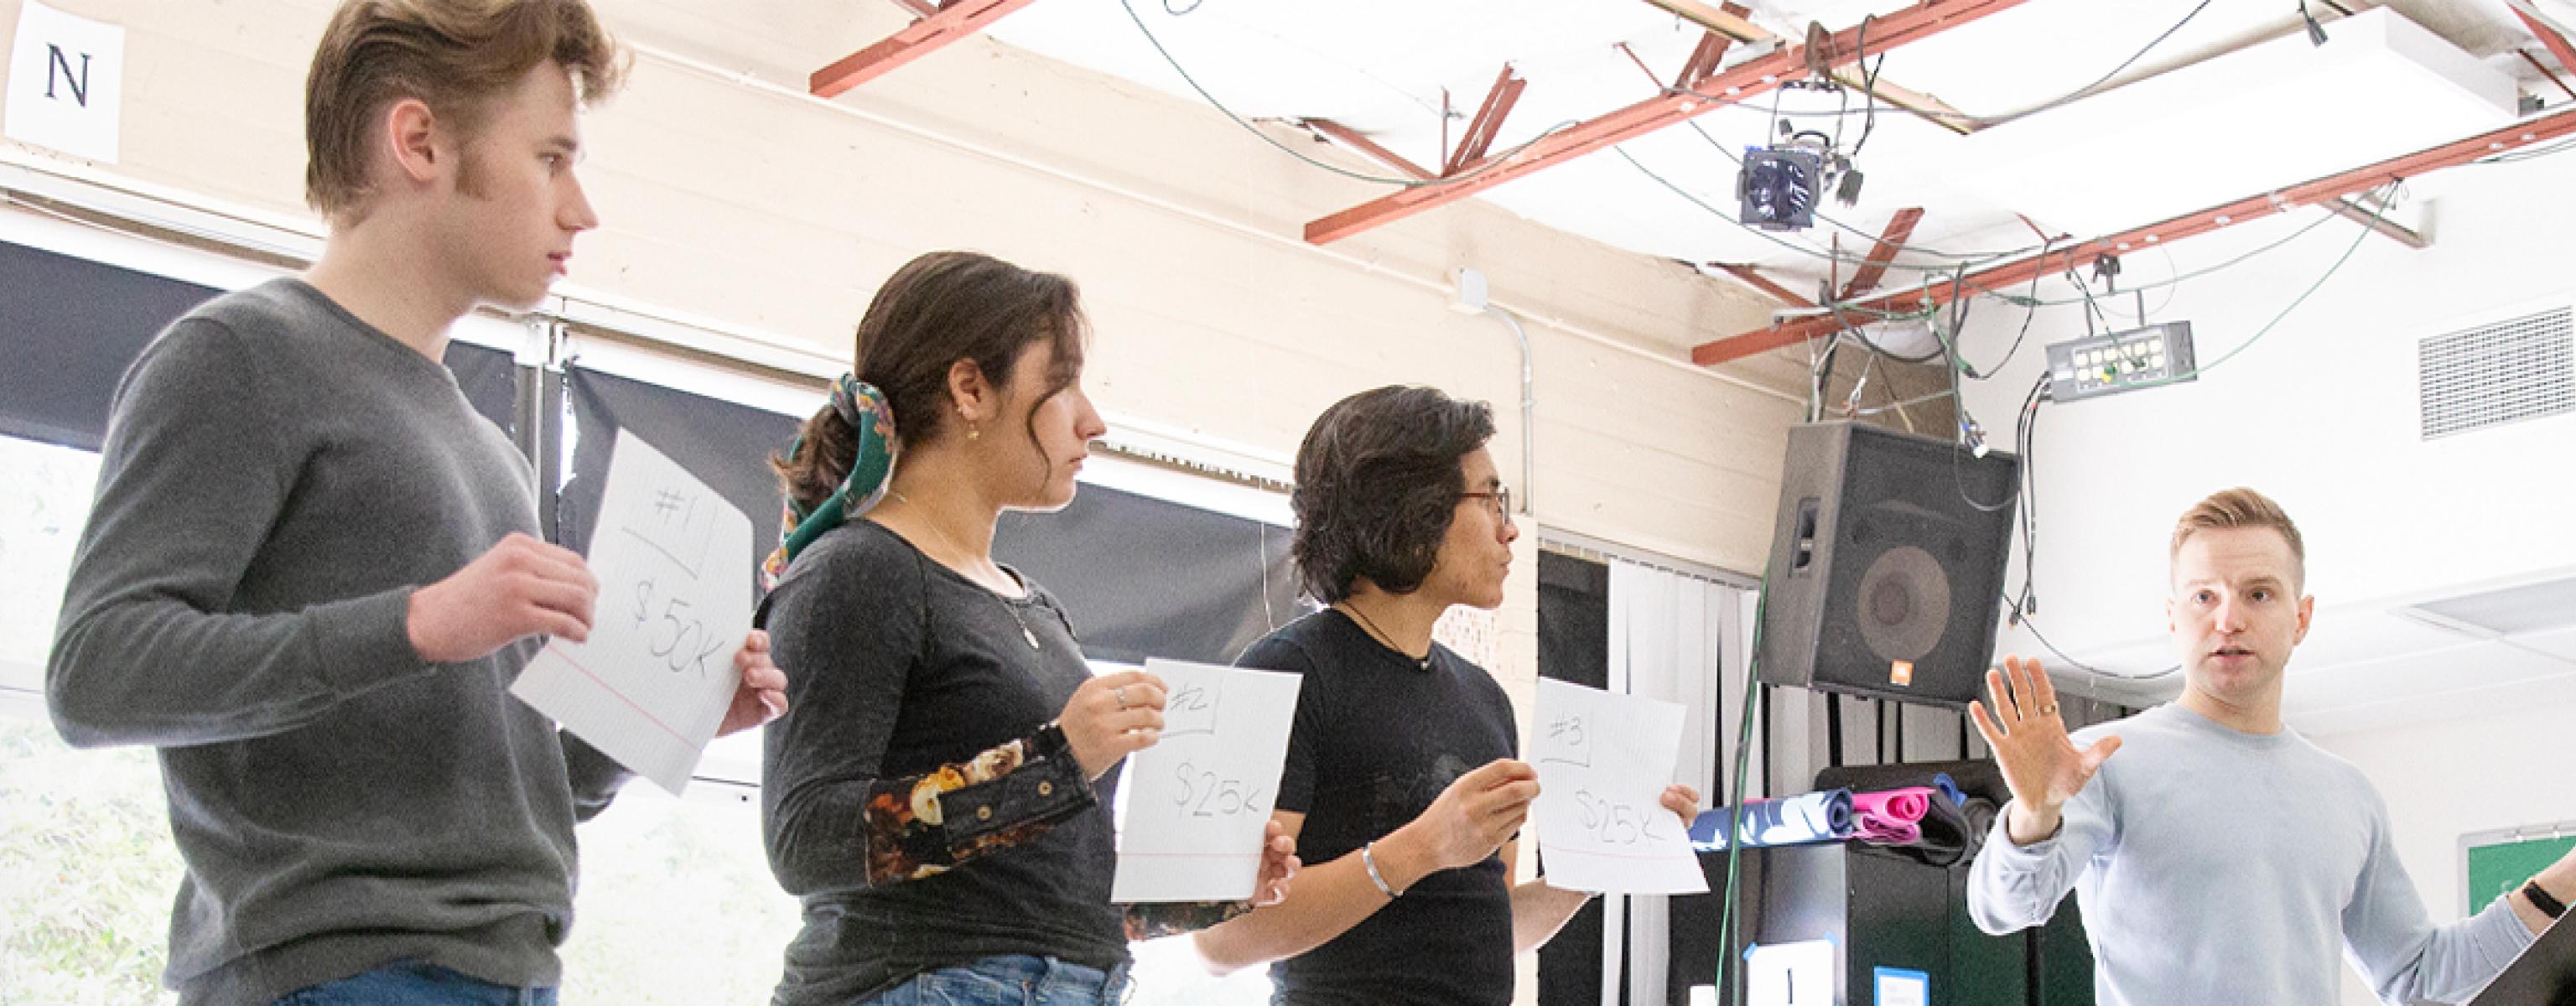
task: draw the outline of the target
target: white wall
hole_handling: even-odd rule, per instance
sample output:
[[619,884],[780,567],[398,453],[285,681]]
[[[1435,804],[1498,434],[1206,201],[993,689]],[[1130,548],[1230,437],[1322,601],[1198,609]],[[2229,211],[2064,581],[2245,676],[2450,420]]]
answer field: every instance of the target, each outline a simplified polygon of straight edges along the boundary
[[[2318,739],[2321,746],[2363,768],[2389,802],[2398,854],[2437,923],[2463,918],[2460,838],[2467,834],[2576,819],[2576,788],[2564,784],[2564,768],[2576,762],[2576,732],[2567,728],[2576,712],[2576,694],[2564,704],[2524,709],[2485,717]],[[2347,968],[2343,980],[2343,1001],[2350,1006],[2370,1006],[2377,1001]]]
[[[2167,538],[2174,518],[2205,493],[2248,484],[2278,498],[2300,524],[2309,549],[2309,586],[2321,609],[2311,659],[2365,621],[2398,601],[2491,583],[2576,572],[2576,526],[2565,501],[2576,480],[2564,462],[2576,415],[2564,415],[2426,442],[2417,432],[2416,343],[2517,304],[2576,300],[2561,236],[2576,227],[2576,152],[2525,164],[2458,167],[2410,181],[2415,199],[2430,199],[2432,248],[2417,251],[2376,235],[2353,247],[2359,225],[2336,219],[2277,251],[2146,297],[2153,321],[2190,320],[2204,366],[2240,347],[2351,248],[2351,259],[2257,345],[2189,383],[2043,408],[2038,433],[2040,623],[2056,645],[2130,673],[2169,666],[2163,619]],[[2002,378],[1969,386],[1967,406],[2006,444],[2016,406],[2041,368],[2043,346],[2085,333],[2078,308],[2047,307]],[[2133,284],[2215,265],[2317,219],[2309,209],[2127,256],[2125,278]],[[1981,302],[1962,340],[1969,360],[1983,368],[2001,358],[2024,312]],[[2133,315],[2135,300],[2125,293],[2106,304],[2116,320]],[[2043,283],[2044,297],[2072,297],[2067,283]],[[2037,653],[2027,635],[2012,635],[2006,645]]]
[[[2389,800],[2401,856],[2436,920],[2461,918],[2458,841],[2461,834],[2576,816],[2576,791],[2558,782],[2576,749],[2576,690],[2565,676],[2490,689],[2482,701],[2421,701],[2403,696],[2482,675],[2479,664],[2427,653],[2344,678],[2320,662],[2424,643],[2385,624],[2394,602],[2502,581],[2555,575],[2576,566],[2567,443],[2576,436],[2576,416],[2557,417],[2425,443],[2416,432],[2416,342],[2517,304],[2576,298],[2562,237],[2576,226],[2576,153],[2521,164],[2454,168],[2410,181],[2413,198],[2430,200],[2431,249],[2415,251],[2378,236],[2363,240],[2340,271],[2255,347],[2191,383],[2045,408],[2038,437],[2040,623],[2055,644],[2123,672],[2153,671],[2173,662],[2163,620],[2167,540],[2174,518],[2206,492],[2244,483],[2276,496],[2300,523],[2309,551],[2309,589],[2319,600],[2317,625],[2291,666],[2290,702],[2333,688],[2391,697],[2371,719],[2389,725],[2315,738],[2362,768]],[[2153,321],[2191,320],[2204,365],[2240,346],[2352,248],[2358,224],[2333,220],[2287,247],[2146,299]],[[2042,346],[2085,334],[2076,308],[2043,308],[2027,344],[2001,379],[1971,386],[1966,404],[2001,443],[2009,443],[2012,412],[2041,369]],[[2316,219],[2306,211],[2127,256],[2125,279],[2135,284],[2219,264]],[[2000,359],[2022,320],[2022,310],[1981,302],[1962,341],[1969,360],[1982,368]],[[2133,326],[2135,300],[2125,294],[2104,306]],[[2040,653],[2026,633],[2007,633],[2004,649]],[[2357,1005],[2375,1001],[2347,975],[2343,1001]],[[2071,297],[2071,286],[2050,280],[2041,295]]]

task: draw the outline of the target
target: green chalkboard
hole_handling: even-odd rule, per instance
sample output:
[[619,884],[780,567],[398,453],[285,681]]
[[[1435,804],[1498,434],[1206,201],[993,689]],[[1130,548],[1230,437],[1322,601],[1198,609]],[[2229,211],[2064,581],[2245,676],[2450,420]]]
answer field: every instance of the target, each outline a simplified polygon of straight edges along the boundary
[[2474,914],[2498,897],[2517,889],[2533,875],[2555,862],[2576,847],[2576,834],[2513,840],[2499,835],[2488,841],[2471,840],[2465,847],[2467,882],[2467,912]]

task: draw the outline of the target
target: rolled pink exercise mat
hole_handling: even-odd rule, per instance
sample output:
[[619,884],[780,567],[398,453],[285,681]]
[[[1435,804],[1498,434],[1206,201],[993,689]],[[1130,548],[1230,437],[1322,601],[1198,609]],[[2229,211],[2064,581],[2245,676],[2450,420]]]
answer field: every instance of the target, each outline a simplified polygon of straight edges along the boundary
[[1853,815],[1862,820],[1861,827],[1868,827],[1869,820],[1874,819],[1891,824],[1914,824],[1921,821],[1929,811],[1934,790],[1928,787],[1909,787],[1900,789],[1858,793],[1852,795]]

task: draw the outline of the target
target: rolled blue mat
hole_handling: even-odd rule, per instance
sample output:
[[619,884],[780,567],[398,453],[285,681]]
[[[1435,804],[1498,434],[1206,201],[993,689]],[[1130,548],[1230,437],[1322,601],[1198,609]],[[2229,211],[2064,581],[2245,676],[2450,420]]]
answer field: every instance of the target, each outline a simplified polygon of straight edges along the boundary
[[[1853,826],[1851,793],[1846,789],[1833,789],[1768,800],[1755,801],[1742,805],[1737,830],[1747,848],[1839,841],[1851,837]],[[1721,851],[1728,847],[1724,835],[1731,808],[1721,807],[1702,812],[1693,821],[1688,836],[1693,849],[1700,851]]]
[[1953,806],[1963,806],[1967,803],[1965,794],[1952,778],[1945,773],[1936,773],[1932,781],[1932,786],[1948,796]]

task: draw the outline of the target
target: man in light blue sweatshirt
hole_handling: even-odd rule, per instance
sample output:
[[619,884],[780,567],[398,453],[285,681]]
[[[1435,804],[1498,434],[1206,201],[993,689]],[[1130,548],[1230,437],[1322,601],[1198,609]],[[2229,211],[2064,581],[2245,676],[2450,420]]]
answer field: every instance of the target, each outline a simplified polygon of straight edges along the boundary
[[2187,683],[2179,701],[2068,735],[2041,665],[2013,656],[1987,678],[1994,707],[1972,702],[1971,713],[2015,795],[1971,872],[1970,910],[1981,930],[2000,935],[2044,922],[2069,889],[2076,891],[2097,964],[2096,995],[2102,1006],[2333,1006],[2338,949],[2386,1003],[2463,1002],[2496,976],[2576,895],[2576,854],[2567,857],[2466,921],[2435,927],[2395,852],[2385,803],[2363,773],[2285,728],[2280,712],[2285,665],[2310,626],[2314,599],[2304,595],[2304,551],[2298,530],[2277,504],[2248,488],[2217,492],[2184,515],[2172,535],[2169,621]]

